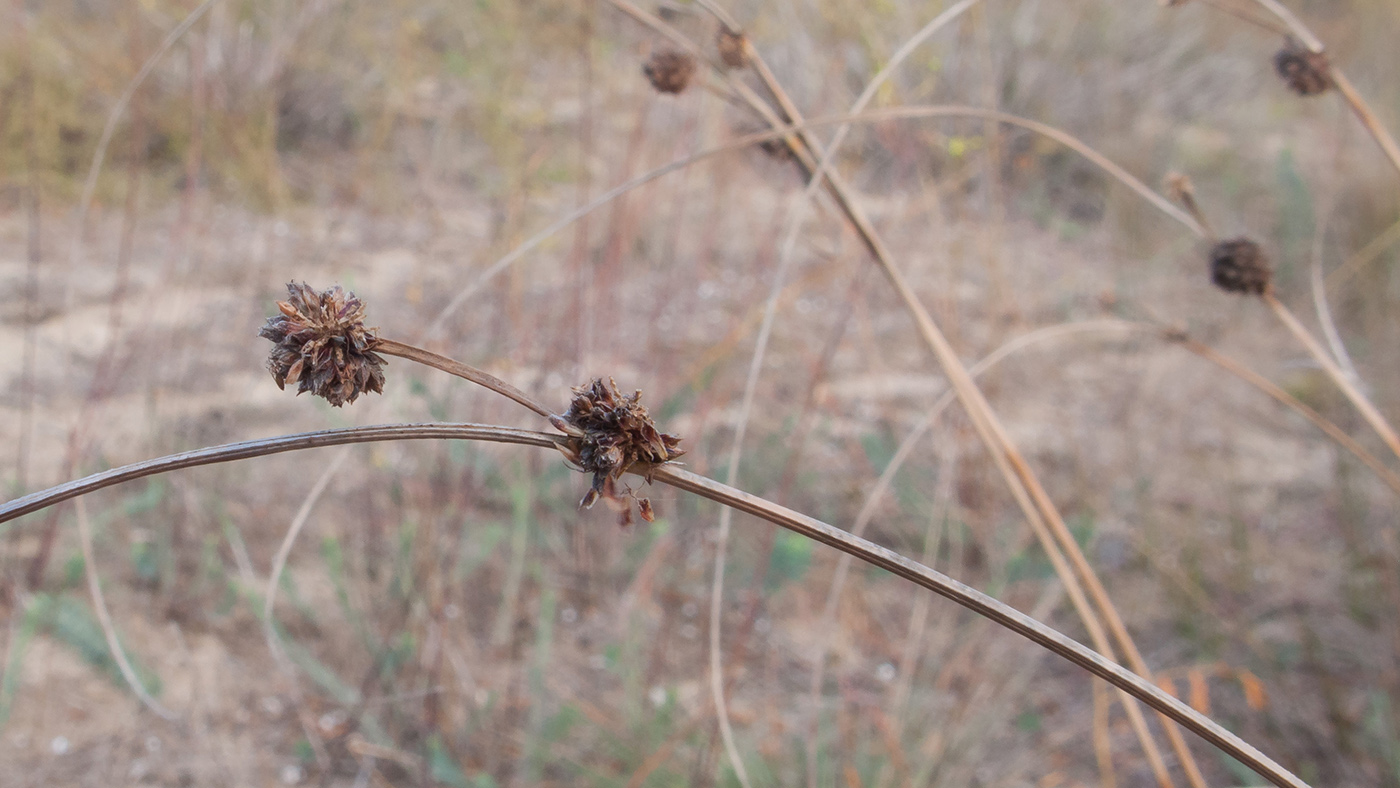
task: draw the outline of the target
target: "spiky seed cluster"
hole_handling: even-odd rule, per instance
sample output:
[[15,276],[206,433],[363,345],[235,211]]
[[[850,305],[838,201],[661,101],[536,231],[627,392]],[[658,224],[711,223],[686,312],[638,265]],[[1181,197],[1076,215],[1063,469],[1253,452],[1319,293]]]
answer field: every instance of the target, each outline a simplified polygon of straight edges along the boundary
[[372,351],[379,340],[373,329],[364,326],[364,305],[356,296],[336,286],[319,292],[305,283],[288,282],[289,299],[278,303],[279,314],[269,319],[258,334],[275,343],[266,365],[280,389],[288,383],[298,383],[298,394],[309,391],[337,407],[354,400],[363,392],[382,393],[384,383],[383,358]]
[[696,63],[694,57],[687,53],[673,50],[655,51],[643,67],[643,72],[657,92],[677,94],[685,90],[696,69]]
[[563,416],[551,416],[551,423],[571,438],[561,450],[582,471],[593,474],[592,486],[580,502],[581,508],[589,508],[601,497],[621,506],[623,525],[631,521],[630,499],[636,499],[642,518],[650,522],[655,518],[649,499],[636,497],[630,490],[618,491],[617,481],[628,470],[645,475],[653,467],[673,460],[685,453],[678,448],[681,438],[660,432],[640,401],[641,391],[625,396],[618,390],[614,381],[597,378],[587,385],[572,388],[573,396],[568,410]]
[[742,32],[734,31],[726,25],[721,25],[716,36],[716,47],[722,63],[729,68],[737,70],[747,67],[749,63],[749,59],[746,47],[746,37]]
[[1267,258],[1258,244],[1246,238],[1239,238],[1219,242],[1210,249],[1210,264],[1212,281],[1220,288],[1229,292],[1261,295],[1269,290],[1271,278],[1271,269]]
[[1290,36],[1286,40],[1283,48],[1274,55],[1274,63],[1277,73],[1293,91],[1304,97],[1322,93],[1334,86],[1329,71],[1329,61],[1325,53],[1311,51]]

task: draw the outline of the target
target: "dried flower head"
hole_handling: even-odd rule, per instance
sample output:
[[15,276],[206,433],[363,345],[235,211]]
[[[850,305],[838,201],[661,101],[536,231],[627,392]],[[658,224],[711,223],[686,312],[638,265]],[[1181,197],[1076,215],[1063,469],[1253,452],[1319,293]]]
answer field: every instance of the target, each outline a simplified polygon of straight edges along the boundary
[[1258,243],[1246,238],[1239,238],[1216,243],[1210,250],[1210,264],[1212,280],[1217,286],[1228,292],[1247,294],[1263,294],[1269,290],[1271,278],[1271,269],[1268,261]]
[[560,449],[582,472],[593,473],[592,486],[580,502],[580,507],[589,508],[601,497],[621,506],[623,525],[631,521],[630,499],[637,499],[641,515],[648,522],[655,518],[649,500],[635,496],[629,488],[619,492],[616,481],[628,471],[647,476],[652,468],[675,459],[685,453],[679,447],[680,437],[660,432],[640,402],[641,391],[628,395],[621,394],[610,377],[606,382],[599,377],[586,386],[575,387],[569,409],[564,415],[549,418],[552,424],[571,438]]
[[361,392],[382,392],[384,359],[372,351],[379,340],[373,330],[364,327],[364,304],[352,293],[348,293],[337,286],[319,292],[304,283],[289,282],[287,286],[289,299],[278,303],[279,314],[269,319],[258,334],[276,343],[266,364],[280,389],[288,383],[298,383],[298,394],[309,391],[337,407],[355,400]]
[[749,65],[746,36],[741,32],[735,31],[722,23],[716,35],[716,47],[722,63],[730,69],[743,69]]
[[690,54],[673,50],[655,51],[643,66],[643,72],[657,92],[678,94],[686,88],[696,69],[695,58]]
[[1277,73],[1293,91],[1303,96],[1308,96],[1323,93],[1334,85],[1329,73],[1330,69],[1329,61],[1325,53],[1311,51],[1294,38],[1288,36],[1282,49],[1275,54],[1274,63]]

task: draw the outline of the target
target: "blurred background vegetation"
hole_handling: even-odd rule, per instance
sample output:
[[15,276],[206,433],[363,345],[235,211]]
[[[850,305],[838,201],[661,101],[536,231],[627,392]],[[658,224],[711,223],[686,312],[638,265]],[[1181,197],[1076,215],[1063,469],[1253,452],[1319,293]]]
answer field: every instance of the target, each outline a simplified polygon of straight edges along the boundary
[[[342,410],[276,390],[255,333],[290,279],[354,289],[383,333],[483,366],[563,410],[570,387],[600,374],[641,390],[662,428],[684,436],[692,469],[721,478],[782,229],[804,181],[792,162],[754,149],[708,159],[638,189],[561,232],[474,295],[431,337],[427,325],[490,264],[568,210],[647,170],[761,127],[705,73],[680,96],[657,96],[640,73],[647,55],[670,44],[601,1],[221,0],[158,61],[114,129],[88,212],[80,211],[90,165],[115,102],[195,1],[9,0],[0,14],[0,461],[8,497],[157,454],[290,431],[393,421],[454,420],[538,426],[476,388],[390,363],[387,393]],[[614,512],[575,510],[586,481],[555,459],[518,449],[447,443],[328,449],[183,472],[91,496],[98,572],[140,680],[183,719],[169,723],[142,709],[117,672],[89,600],[71,506],[0,526],[0,772],[16,785],[733,785],[704,680],[715,507],[657,490],[658,522],[619,528]],[[1258,370],[1381,454],[1385,448],[1261,305],[1210,288],[1203,245],[1073,152],[1014,128],[943,118],[856,126],[837,163],[958,351],[970,363],[1017,337],[1061,325],[984,376],[984,388],[1079,536],[1152,665],[1181,696],[1317,785],[1400,785],[1400,551],[1393,493],[1309,424],[1210,364],[1108,319],[1166,321]],[[1276,264],[1279,296],[1312,319],[1311,268],[1320,264],[1338,330],[1380,410],[1400,415],[1399,177],[1335,94],[1299,99],[1272,71],[1280,37],[1218,9],[1256,10],[1249,1],[986,0],[915,52],[874,105],[954,103],[997,108],[1066,129],[1155,187],[1172,171],[1189,175],[1214,226],[1260,240]],[[730,548],[723,635],[731,720],[755,784],[1060,786],[1154,784],[1120,707],[1097,713],[1091,679],[1011,636],[881,573],[856,571],[827,621],[834,552],[741,517]],[[891,294],[835,211],[821,207],[801,239],[759,388],[738,486],[847,527],[897,447],[946,386]],[[916,448],[872,522],[871,538],[1086,637],[969,424],[955,406]],[[730,7],[807,117],[842,114],[889,56],[945,3],[811,1]],[[1400,127],[1400,5],[1384,0],[1289,1],[1391,128]],[[275,624],[287,659],[269,651],[261,620],[269,566],[293,519],[320,478],[326,480],[283,576]],[[695,4],[648,6],[709,49],[717,25]],[[1258,783],[1246,769],[1193,741],[1212,786]],[[808,693],[814,653],[831,650],[820,696]],[[1112,771],[1102,770],[1094,738],[1110,742]]]

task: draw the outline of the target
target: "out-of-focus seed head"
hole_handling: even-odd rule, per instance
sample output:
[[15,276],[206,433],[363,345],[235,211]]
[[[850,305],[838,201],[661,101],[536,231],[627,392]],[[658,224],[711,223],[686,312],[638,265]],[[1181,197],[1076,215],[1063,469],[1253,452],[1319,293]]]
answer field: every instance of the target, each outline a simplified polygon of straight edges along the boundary
[[749,64],[746,36],[741,32],[735,31],[722,23],[716,35],[716,46],[721,62],[728,68],[736,70],[746,68]]
[[1302,96],[1316,95],[1325,92],[1334,85],[1330,75],[1330,63],[1325,53],[1311,51],[1294,38],[1288,36],[1282,49],[1274,55],[1274,65],[1278,74],[1293,91]]
[[679,94],[687,87],[696,69],[695,58],[690,54],[674,50],[664,50],[653,53],[643,67],[643,72],[657,92]]
[[268,319],[258,335],[275,343],[266,365],[280,389],[290,382],[298,385],[297,393],[309,392],[325,398],[333,407],[354,401],[363,392],[383,392],[385,360],[372,351],[379,340],[374,330],[364,326],[364,305],[356,296],[336,286],[320,292],[304,283],[289,282],[287,286],[290,298],[277,304],[280,313]]
[[650,500],[636,496],[630,489],[619,490],[618,481],[623,474],[630,471],[648,478],[651,470],[684,454],[679,437],[660,432],[640,401],[641,391],[626,396],[618,390],[614,381],[597,378],[587,385],[574,388],[569,410],[561,416],[552,416],[550,422],[569,437],[560,447],[564,455],[582,471],[593,475],[592,485],[579,504],[581,508],[589,508],[601,498],[621,507],[623,525],[631,522],[631,500],[637,500],[642,518],[650,523],[655,516]]
[[1168,172],[1165,181],[1169,196],[1172,200],[1185,203],[1194,199],[1194,186],[1188,175],[1177,172]]
[[1210,249],[1210,269],[1213,283],[1227,292],[1261,295],[1269,290],[1272,272],[1267,258],[1258,244],[1246,238],[1239,238],[1219,242]]

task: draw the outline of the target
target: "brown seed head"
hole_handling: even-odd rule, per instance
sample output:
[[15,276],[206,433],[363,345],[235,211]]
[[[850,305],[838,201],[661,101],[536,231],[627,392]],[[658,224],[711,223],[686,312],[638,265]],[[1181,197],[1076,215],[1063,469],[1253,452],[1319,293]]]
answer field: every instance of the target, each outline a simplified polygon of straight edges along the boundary
[[586,386],[575,387],[569,409],[564,415],[551,417],[551,423],[570,437],[560,450],[582,471],[593,474],[592,486],[579,504],[584,508],[590,507],[601,497],[623,505],[624,523],[630,521],[630,499],[637,498],[643,519],[650,521],[655,516],[650,503],[646,498],[638,498],[628,490],[618,493],[617,480],[628,470],[646,476],[653,467],[674,460],[683,454],[679,437],[660,432],[640,402],[641,391],[628,395],[621,394],[610,377],[606,382],[599,377]]
[[337,407],[355,400],[361,392],[383,392],[385,359],[371,351],[379,340],[373,329],[364,327],[364,304],[352,293],[347,293],[338,286],[319,292],[304,283],[289,282],[287,286],[289,299],[278,303],[279,314],[269,319],[258,334],[275,343],[266,364],[280,389],[289,383],[298,383],[298,394],[309,391]]
[[748,66],[749,62],[746,37],[742,32],[734,31],[726,25],[721,25],[716,36],[716,47],[722,63],[730,69],[742,69]]
[[643,72],[657,92],[678,94],[686,88],[696,69],[695,58],[688,53],[672,50],[654,52],[644,65]]
[[1269,290],[1271,279],[1271,270],[1268,260],[1258,244],[1246,238],[1238,238],[1217,243],[1210,249],[1210,263],[1212,282],[1228,292],[1262,295]]
[[1330,75],[1330,66],[1326,53],[1310,51],[1294,38],[1288,36],[1282,49],[1275,54],[1274,63],[1277,73],[1293,91],[1303,96],[1308,96],[1323,93],[1334,85]]

